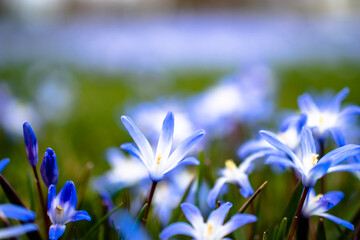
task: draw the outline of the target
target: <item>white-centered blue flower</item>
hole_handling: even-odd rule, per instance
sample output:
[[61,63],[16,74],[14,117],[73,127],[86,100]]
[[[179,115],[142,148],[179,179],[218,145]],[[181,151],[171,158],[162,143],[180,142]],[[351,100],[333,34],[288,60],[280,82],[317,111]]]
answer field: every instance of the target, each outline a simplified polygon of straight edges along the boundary
[[55,240],[62,236],[66,228],[65,223],[83,220],[91,221],[91,218],[86,211],[76,211],[77,199],[77,195],[74,183],[71,181],[67,181],[64,186],[61,190],[57,196],[56,193],[56,186],[52,184],[49,186],[48,195],[48,215],[52,223],[52,224],[49,230],[49,239]]
[[328,173],[342,171],[360,171],[360,164],[355,164],[351,163],[347,164],[340,164],[348,158],[357,154],[360,152],[360,145],[349,144],[338,148],[328,153],[320,159],[318,159],[315,142],[312,133],[309,128],[303,127],[301,134],[301,156],[298,156],[274,134],[268,131],[260,130],[260,135],[273,146],[287,154],[289,158],[273,155],[268,157],[265,163],[270,164],[280,164],[284,166],[294,168],[302,177],[302,182],[305,187],[314,187],[318,179],[319,179]]
[[225,183],[229,183],[234,184],[240,188],[240,194],[246,198],[251,196],[254,192],[249,180],[248,174],[250,173],[253,167],[252,162],[256,159],[261,157],[256,155],[258,154],[254,154],[247,158],[237,167],[235,163],[231,160],[227,160],[225,163],[225,168],[220,170],[220,177],[216,181],[214,187],[210,191],[207,199],[209,207],[214,208],[216,204],[216,199],[219,194]]
[[139,159],[144,165],[148,171],[151,181],[158,182],[163,178],[165,174],[180,165],[189,164],[198,165],[199,161],[193,157],[186,157],[190,150],[201,140],[205,133],[205,130],[199,130],[193,135],[187,138],[171,153],[174,128],[174,116],[170,111],[165,118],[163,124],[155,155],[150,144],[146,138],[130,118],[126,116],[122,116],[121,119],[124,125],[135,142],[136,146],[131,143],[121,144],[121,148],[127,151]]
[[343,192],[337,191],[332,191],[325,194],[324,195],[320,194],[316,196],[314,189],[310,189],[306,199],[302,210],[302,214],[305,218],[309,218],[312,216],[318,216],[326,218],[351,230],[354,230],[354,226],[349,222],[327,213],[326,212],[335,206],[341,201],[344,196]]
[[180,222],[174,223],[165,228],[160,234],[160,239],[167,239],[175,235],[181,234],[182,235],[187,235],[194,238],[196,240],[218,240],[225,239],[226,236],[242,226],[246,224],[251,223],[257,221],[257,217],[249,214],[236,214],[228,221],[224,225],[224,221],[232,205],[230,202],[226,202],[217,209],[212,211],[209,216],[206,222],[204,220],[198,208],[192,204],[188,203],[182,203],[181,206],[183,212],[190,224],[184,222]]
[[341,102],[345,99],[349,92],[349,88],[345,88],[338,93],[335,97],[322,106],[318,106],[314,101],[310,95],[306,93],[302,95],[298,98],[298,104],[301,112],[307,116],[306,126],[310,127],[318,132],[321,138],[323,138],[323,135],[329,130],[333,137],[338,146],[342,146],[346,144],[345,135],[344,136],[343,128],[354,115],[360,115],[360,107],[356,106],[349,106],[340,111]]

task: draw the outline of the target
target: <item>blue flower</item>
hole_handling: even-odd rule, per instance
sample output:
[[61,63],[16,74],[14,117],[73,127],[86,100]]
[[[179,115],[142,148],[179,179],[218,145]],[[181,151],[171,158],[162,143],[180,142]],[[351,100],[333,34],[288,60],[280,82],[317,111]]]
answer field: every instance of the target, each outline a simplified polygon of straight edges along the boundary
[[294,168],[302,177],[302,182],[305,187],[314,187],[318,179],[319,179],[328,173],[342,171],[360,171],[360,164],[339,164],[348,158],[357,154],[360,152],[360,145],[349,144],[338,148],[328,153],[319,160],[316,151],[315,141],[309,128],[303,127],[301,134],[301,156],[300,158],[286,145],[278,139],[276,135],[268,131],[261,130],[260,135],[273,146],[287,154],[289,158],[273,155],[268,157],[265,163],[270,164],[280,164],[285,166]]
[[48,148],[45,153],[41,165],[40,170],[42,178],[46,186],[48,187],[52,184],[56,185],[58,181],[59,173],[59,169],[57,164],[55,152],[50,148]]
[[187,235],[192,237],[197,240],[206,239],[210,239],[217,240],[222,239],[226,236],[245,224],[251,223],[257,221],[257,217],[249,214],[236,214],[232,216],[230,220],[224,224],[224,221],[232,205],[232,204],[228,202],[223,204],[217,209],[212,211],[209,216],[207,222],[205,222],[198,208],[190,203],[182,203],[181,207],[184,214],[187,219],[191,224],[180,222],[174,223],[165,228],[160,234],[160,239],[167,239],[173,236],[178,234]]
[[23,131],[25,146],[27,154],[27,156],[31,166],[35,167],[38,161],[38,146],[36,136],[29,123],[28,122],[24,122],[23,127]]
[[341,219],[332,215],[325,213],[329,210],[335,206],[341,201],[344,196],[343,192],[337,191],[332,191],[325,194],[324,195],[320,194],[316,196],[314,189],[311,189],[308,194],[303,207],[302,211],[302,215],[306,218],[313,216],[318,216],[326,218],[351,230],[354,230],[354,226],[349,222]]
[[[3,217],[18,220],[24,222],[26,222],[31,221],[35,219],[35,213],[22,207],[11,204],[1,204],[0,207],[0,216]],[[15,237],[21,235],[25,233],[34,231],[38,230],[38,226],[32,223],[27,224],[17,226],[13,226],[2,229],[0,229],[0,239],[7,238]]]
[[356,106],[349,106],[340,111],[341,102],[345,99],[349,92],[349,88],[345,88],[337,94],[334,98],[329,101],[324,105],[320,107],[314,102],[310,95],[306,93],[302,95],[298,98],[298,104],[301,112],[307,116],[306,126],[318,132],[320,138],[323,138],[325,133],[329,130],[334,139],[338,146],[342,146],[346,144],[346,140],[344,135],[343,128],[354,115],[360,115],[360,107]]
[[86,211],[76,211],[77,197],[76,190],[73,181],[67,181],[64,186],[61,190],[57,196],[56,193],[56,189],[55,185],[50,185],[48,192],[48,215],[52,223],[52,224],[49,230],[49,239],[55,240],[59,238],[64,232],[66,227],[65,224],[69,222],[84,220],[90,221],[91,218]]
[[228,160],[224,163],[226,167],[220,170],[221,177],[217,179],[214,186],[211,190],[208,196],[208,205],[212,208],[214,208],[216,203],[216,199],[222,188],[224,184],[228,182],[237,185],[240,189],[240,194],[246,198],[251,196],[254,192],[249,181],[248,174],[252,167],[251,165],[252,161],[256,158],[255,154],[250,156],[250,157],[246,159],[237,167],[232,160]]
[[122,144],[121,148],[127,151],[142,161],[149,173],[150,179],[155,182],[159,181],[165,176],[163,175],[180,165],[189,164],[198,165],[199,163],[197,159],[193,157],[185,157],[192,148],[201,140],[205,133],[204,130],[199,130],[193,135],[187,138],[170,154],[172,146],[173,133],[174,129],[174,116],[170,111],[164,119],[161,133],[157,147],[156,153],[154,156],[153,150],[145,137],[130,118],[126,116],[122,116],[121,119],[124,125],[133,139],[137,146],[137,147],[130,143]]
[[10,160],[6,158],[6,159],[1,160],[0,163],[0,173],[1,173],[3,169],[7,166],[10,161]]

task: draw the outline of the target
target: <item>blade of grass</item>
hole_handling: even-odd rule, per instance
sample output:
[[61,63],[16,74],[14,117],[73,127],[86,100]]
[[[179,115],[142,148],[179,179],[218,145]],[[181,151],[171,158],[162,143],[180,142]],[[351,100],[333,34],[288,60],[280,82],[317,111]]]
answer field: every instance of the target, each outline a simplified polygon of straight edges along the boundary
[[255,198],[262,190],[266,185],[267,185],[268,181],[265,181],[254,193],[254,194],[247,199],[247,200],[241,207],[238,211],[238,213],[244,213],[247,208],[250,204]]

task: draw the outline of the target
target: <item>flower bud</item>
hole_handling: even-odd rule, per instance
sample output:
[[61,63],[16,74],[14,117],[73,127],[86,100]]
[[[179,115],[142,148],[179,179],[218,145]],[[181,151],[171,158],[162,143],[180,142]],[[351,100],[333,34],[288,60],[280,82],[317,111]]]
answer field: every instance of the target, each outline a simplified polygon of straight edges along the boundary
[[25,146],[27,154],[27,156],[31,166],[35,167],[38,161],[38,147],[37,140],[35,134],[32,129],[29,123],[27,122],[26,121],[23,125],[23,131]]
[[52,184],[56,185],[58,181],[59,171],[57,163],[56,158],[55,152],[50,148],[48,148],[45,153],[41,165],[40,170],[42,178],[46,186],[48,187]]

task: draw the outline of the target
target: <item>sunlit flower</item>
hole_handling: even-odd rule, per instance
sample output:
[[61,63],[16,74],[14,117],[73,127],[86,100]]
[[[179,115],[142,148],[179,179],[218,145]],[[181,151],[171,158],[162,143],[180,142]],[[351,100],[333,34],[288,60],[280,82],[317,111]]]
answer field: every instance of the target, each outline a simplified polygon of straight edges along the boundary
[[249,181],[248,175],[251,170],[253,160],[257,158],[252,157],[253,155],[243,161],[238,167],[235,164],[232,160],[227,160],[225,163],[225,168],[220,170],[220,178],[217,179],[214,186],[211,190],[208,196],[208,205],[212,208],[214,208],[216,203],[216,199],[222,188],[225,183],[230,183],[234,184],[240,188],[240,194],[246,198],[251,196],[254,192]]
[[218,240],[222,239],[226,236],[242,226],[246,224],[251,223],[257,221],[257,217],[249,214],[236,214],[228,221],[224,225],[224,221],[232,205],[232,204],[228,202],[223,204],[217,209],[212,211],[209,216],[206,222],[205,222],[198,208],[190,203],[182,203],[181,207],[184,214],[187,219],[191,224],[180,222],[174,223],[165,228],[160,234],[160,239],[167,239],[175,235],[181,234],[182,235],[187,235],[197,240],[207,239],[212,240]]
[[161,180],[165,174],[180,165],[189,164],[193,164],[198,165],[199,163],[197,159],[193,157],[185,157],[192,148],[201,140],[205,133],[204,130],[199,130],[193,135],[187,138],[171,153],[174,125],[174,115],[169,111],[163,123],[162,130],[157,147],[156,153],[155,155],[147,139],[146,138],[130,118],[126,116],[122,116],[121,120],[133,139],[137,147],[130,143],[123,144],[121,147],[139,159],[144,165],[148,171],[151,181],[157,182]]
[[58,181],[59,174],[59,170],[56,159],[56,155],[54,151],[50,148],[48,148],[45,153],[41,165],[40,170],[42,178],[46,186],[48,187],[53,184],[56,185]]
[[358,145],[349,144],[338,148],[328,153],[319,160],[316,151],[315,141],[309,128],[303,127],[301,134],[301,157],[298,157],[289,147],[279,140],[276,135],[268,131],[260,130],[260,135],[273,146],[287,154],[289,158],[273,155],[268,157],[265,163],[270,164],[280,164],[284,166],[294,168],[302,177],[302,182],[305,187],[314,187],[318,179],[319,179],[328,173],[343,171],[360,171],[360,164],[339,164],[348,158],[357,154],[360,152],[360,146]]
[[346,144],[345,134],[344,136],[343,128],[354,115],[360,115],[360,107],[356,106],[349,106],[340,111],[341,102],[345,99],[349,92],[349,88],[345,88],[338,93],[335,97],[322,106],[318,106],[314,101],[309,94],[305,93],[298,98],[298,104],[301,112],[307,116],[306,126],[310,127],[318,132],[322,139],[327,131],[331,133],[334,139],[338,146],[342,146]]
[[83,220],[91,221],[91,218],[86,211],[76,211],[77,199],[77,195],[75,187],[73,181],[67,181],[64,186],[61,190],[57,196],[56,193],[56,185],[50,185],[48,192],[48,215],[52,223],[52,224],[49,230],[49,239],[55,240],[62,236],[66,228],[65,223]]
[[313,216],[318,216],[326,218],[351,230],[354,230],[354,226],[349,222],[327,213],[326,212],[335,206],[341,201],[344,196],[343,192],[337,191],[332,191],[325,194],[324,195],[320,194],[316,196],[314,189],[311,189],[308,194],[303,207],[302,211],[302,215],[306,218]]

